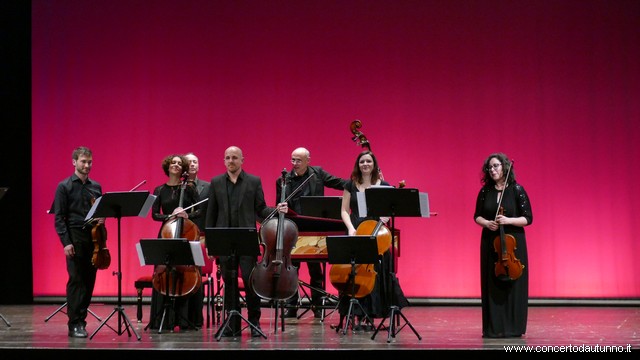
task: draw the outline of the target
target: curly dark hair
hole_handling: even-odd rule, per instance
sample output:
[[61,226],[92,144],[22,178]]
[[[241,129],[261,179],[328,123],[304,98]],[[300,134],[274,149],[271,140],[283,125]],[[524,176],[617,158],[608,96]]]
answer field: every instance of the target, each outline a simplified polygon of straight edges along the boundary
[[481,178],[481,182],[484,186],[495,185],[495,182],[492,178],[490,173],[489,166],[490,161],[494,158],[498,160],[502,165],[502,170],[505,175],[508,173],[508,178],[506,182],[506,186],[511,185],[516,183],[516,178],[515,173],[512,167],[514,163],[503,153],[500,152],[496,153],[492,153],[484,160],[481,171],[482,176]]
[[188,162],[182,154],[172,154],[165,157],[162,162],[162,168],[165,174],[165,175],[169,176],[169,169],[172,161],[174,157],[179,157],[181,158],[182,166],[182,173],[187,172],[189,168],[188,163]]

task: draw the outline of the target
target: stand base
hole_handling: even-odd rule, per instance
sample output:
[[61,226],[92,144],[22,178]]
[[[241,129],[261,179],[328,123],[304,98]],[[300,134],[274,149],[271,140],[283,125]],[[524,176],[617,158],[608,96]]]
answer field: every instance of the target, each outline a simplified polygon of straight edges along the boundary
[[11,327],[11,323],[0,313],[0,319],[2,319],[5,323],[7,327]]
[[[131,330],[135,334],[138,340],[141,340],[141,336],[137,333],[130,320],[126,315],[122,306],[116,306],[110,314],[99,326],[92,334],[88,339],[92,339],[103,326],[106,325],[119,335],[123,334],[126,329],[129,337],[131,337]],[[112,316],[118,312],[118,330],[114,329],[107,325],[107,323]],[[125,330],[122,329],[122,321],[124,318]]]
[[[379,325],[370,339],[374,340],[379,331],[384,325],[385,320],[388,318],[389,320],[389,325],[387,328],[388,334],[387,339],[387,343],[391,342],[391,337],[395,338],[395,337],[404,327],[408,325],[420,341],[422,338],[408,320],[402,313],[398,306],[391,306],[387,317],[383,318]],[[404,320],[405,324],[398,328],[397,327],[400,323],[400,317]]]
[[[243,317],[239,311],[235,310],[231,310],[225,320],[223,324],[220,326],[215,335],[216,340],[219,341],[222,336],[224,332],[224,329],[228,327],[232,319],[237,316],[241,318],[245,322],[253,329],[257,331],[263,338],[267,339],[267,337],[262,331],[262,330],[250,322],[244,317]],[[239,334],[243,329],[241,329],[238,333],[234,333],[234,336]]]
[[[46,322],[58,313],[61,312],[65,313],[64,312],[63,309],[68,306],[68,302],[66,302],[62,305],[46,318],[45,319],[44,321]],[[92,315],[94,317],[99,321],[102,321],[102,319],[89,309],[87,309],[88,313]]]
[[[357,299],[352,297],[350,300],[348,311],[346,316],[340,316],[340,323],[337,325],[339,326],[331,327],[336,329],[336,332],[340,332],[341,329],[344,335],[345,335],[350,323],[353,331],[354,329],[354,320],[355,314],[354,316],[353,309],[355,305],[361,310],[363,314],[364,322],[369,324],[373,326],[373,322],[369,315],[366,312],[360,303]],[[345,318],[347,322],[344,322]],[[343,322],[345,323],[343,327]]]
[[[322,314],[320,320],[321,322],[332,313],[336,310],[339,298],[327,292],[323,289],[315,287],[299,279],[298,283],[303,295],[299,300],[298,308],[303,308],[302,302],[305,298],[309,301],[310,305],[308,306],[304,306],[305,310],[301,314],[297,316],[297,320],[301,318],[309,311],[313,310],[315,317],[315,310],[321,310]],[[306,291],[305,287],[311,290],[312,292],[315,291],[321,294],[321,301],[323,303],[319,306],[313,303],[312,296]],[[325,314],[325,309],[329,309],[332,311],[328,314]],[[326,304],[329,302],[336,304],[334,306]]]

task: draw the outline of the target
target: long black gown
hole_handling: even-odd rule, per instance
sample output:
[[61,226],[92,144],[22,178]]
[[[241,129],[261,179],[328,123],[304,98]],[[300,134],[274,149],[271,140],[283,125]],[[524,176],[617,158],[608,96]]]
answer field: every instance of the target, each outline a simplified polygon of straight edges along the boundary
[[[183,296],[175,297],[174,311],[168,311],[163,324],[163,329],[168,329],[171,324],[186,329],[194,327],[199,328],[203,326],[203,304],[204,294],[201,286],[190,294]],[[180,192],[180,185],[171,186],[163,184],[154,189],[154,193],[157,197],[152,207],[152,218],[157,221],[162,221],[163,223],[158,233],[158,238],[162,238],[162,229],[167,216],[171,214],[175,208],[179,206]],[[162,319],[162,315],[166,298],[154,288],[151,297],[150,319],[151,323],[150,328],[155,329],[159,329]],[[196,203],[199,197],[196,190],[190,186],[186,186],[183,198],[183,207],[187,207]],[[189,219],[195,219],[201,215],[200,209],[189,211]]]
[[[529,269],[526,239],[524,227],[506,225],[503,226],[505,233],[513,236],[516,240],[515,257],[525,266],[521,276],[513,281],[499,280],[495,273],[495,264],[498,259],[498,254],[495,250],[494,240],[500,237],[500,232],[482,228],[480,251],[481,279],[482,324],[483,337],[519,337],[526,333],[528,310],[528,279]],[[533,218],[529,198],[524,188],[518,184],[507,186],[501,205],[504,209],[504,215],[508,217],[519,217],[524,216],[531,225]],[[480,216],[489,220],[495,219],[498,208],[498,196],[501,192],[492,185],[481,188],[477,197],[474,219]]]

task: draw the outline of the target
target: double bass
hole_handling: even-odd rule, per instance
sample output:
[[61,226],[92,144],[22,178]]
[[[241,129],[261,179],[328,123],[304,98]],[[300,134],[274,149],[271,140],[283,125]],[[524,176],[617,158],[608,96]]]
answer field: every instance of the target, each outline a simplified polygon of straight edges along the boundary
[[[176,265],[168,269],[166,265],[157,265],[154,270],[152,281],[153,288],[163,295],[176,297],[187,296],[195,292],[201,287],[202,281],[202,277],[199,268],[194,265]],[[197,226],[193,221],[177,216],[169,218],[163,225],[161,231],[162,238],[184,238],[190,241],[194,241],[199,240],[200,232]],[[183,174],[183,179],[180,190],[179,204],[178,207],[183,207],[184,192],[187,185],[186,174]]]
[[[257,295],[266,300],[286,300],[294,296],[298,288],[298,275],[297,268],[291,264],[291,252],[298,238],[298,227],[292,220],[285,218],[284,213],[279,212],[278,218],[271,217],[262,222],[260,230],[261,245],[263,249],[262,259],[256,265],[250,275],[250,283]],[[281,203],[286,201],[285,195],[287,170],[283,168],[281,186]]]
[[[382,255],[390,248],[392,241],[391,231],[384,225],[383,221],[365,220],[360,224],[356,230],[356,235],[372,235],[376,237],[378,250],[378,255]],[[356,264],[355,269],[354,284],[355,292],[354,297],[361,298],[371,293],[374,289],[377,273],[374,264]],[[351,284],[349,278],[351,271],[351,265],[345,264],[333,264],[330,270],[330,282],[340,293],[349,294],[351,290]],[[366,150],[371,151],[370,143],[364,134],[358,130],[363,126],[360,120],[355,120],[350,125],[350,129],[354,136],[352,140]],[[400,187],[404,187],[404,181],[400,181]],[[382,174],[379,168],[380,177],[382,180]]]

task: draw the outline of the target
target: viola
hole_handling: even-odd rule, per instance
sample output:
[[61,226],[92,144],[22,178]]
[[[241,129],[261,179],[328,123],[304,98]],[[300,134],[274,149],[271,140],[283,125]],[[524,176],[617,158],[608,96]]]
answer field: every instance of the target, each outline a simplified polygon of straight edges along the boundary
[[104,224],[98,223],[92,228],[92,240],[94,245],[94,249],[91,262],[93,266],[100,270],[106,269],[110,266],[111,260],[110,253],[106,245],[107,236],[107,232]]
[[[178,297],[190,295],[198,290],[202,284],[202,276],[198,267],[194,265],[177,265],[168,270],[166,265],[157,265],[154,270],[152,284],[155,290],[166,296]],[[169,218],[163,225],[161,231],[162,238],[184,238],[190,241],[194,241],[199,240],[200,234],[198,227],[193,221],[177,216]],[[185,176],[181,186],[179,201],[179,207],[183,207],[183,199],[187,181]]]
[[[494,239],[494,249],[498,256],[498,261],[495,262],[495,274],[498,279],[506,281],[518,279],[522,274],[524,266],[515,255],[516,244],[516,240],[513,235],[505,233],[503,225],[499,224],[500,235]],[[504,215],[504,207],[501,206],[507,186],[510,172],[513,166],[513,160],[508,170],[505,180],[505,186],[498,205],[498,212],[495,216]]]
[[[524,267],[515,255],[516,244],[516,240],[514,236],[510,234],[505,234],[505,232],[502,224],[500,224],[500,235],[494,239],[494,249],[499,257],[495,264],[495,273],[496,277],[502,280],[516,280],[522,275]],[[504,208],[501,206],[499,211],[500,215],[504,215]]]
[[[257,263],[250,275],[250,283],[257,295],[263,299],[270,300],[287,300],[296,294],[298,287],[298,275],[297,268],[291,263],[291,252],[298,238],[298,227],[292,220],[285,218],[284,213],[280,212],[277,218],[270,218],[262,223],[260,229],[260,236],[263,253],[261,261]],[[286,201],[285,197],[286,189],[286,176],[287,170],[283,168],[281,186],[281,203]]]
[[[92,241],[94,245],[94,248],[91,261],[93,266],[98,269],[101,270],[107,269],[110,265],[111,261],[110,253],[106,245],[107,238],[107,234],[106,227],[96,219],[92,218],[86,224],[93,222],[95,223],[92,228]],[[92,206],[95,203],[96,199],[97,198],[92,197],[91,201]]]

